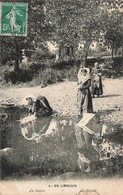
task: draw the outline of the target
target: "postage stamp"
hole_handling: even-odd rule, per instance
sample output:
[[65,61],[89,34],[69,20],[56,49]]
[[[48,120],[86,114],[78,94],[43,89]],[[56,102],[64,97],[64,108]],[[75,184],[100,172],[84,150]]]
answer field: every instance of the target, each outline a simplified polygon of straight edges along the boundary
[[20,3],[0,2],[0,35],[3,35],[8,36],[6,35],[15,36],[27,36],[27,22],[28,4],[26,3]]

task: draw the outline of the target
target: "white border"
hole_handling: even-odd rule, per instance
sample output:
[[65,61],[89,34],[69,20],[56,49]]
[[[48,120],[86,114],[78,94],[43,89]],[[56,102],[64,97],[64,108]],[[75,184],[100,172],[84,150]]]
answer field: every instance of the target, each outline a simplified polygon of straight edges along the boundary
[[1,34],[1,20],[2,8],[2,2],[0,2],[0,36]]

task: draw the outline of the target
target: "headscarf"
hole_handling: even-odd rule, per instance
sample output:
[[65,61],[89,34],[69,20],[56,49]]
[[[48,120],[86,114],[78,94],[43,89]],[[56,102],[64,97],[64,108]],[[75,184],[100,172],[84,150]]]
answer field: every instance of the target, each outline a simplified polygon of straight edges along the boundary
[[[81,68],[78,73],[78,81],[79,85],[80,83],[84,84],[86,81],[90,79],[90,69],[88,68]],[[84,70],[88,71],[87,72],[85,76],[83,75],[82,74],[83,69]]]
[[27,106],[28,105],[28,101],[26,100],[29,98],[31,98],[34,103],[36,101],[36,97],[34,95],[30,94],[27,95],[27,97],[26,95],[22,101],[22,105]]
[[94,67],[98,67],[98,62],[95,62],[94,65]]

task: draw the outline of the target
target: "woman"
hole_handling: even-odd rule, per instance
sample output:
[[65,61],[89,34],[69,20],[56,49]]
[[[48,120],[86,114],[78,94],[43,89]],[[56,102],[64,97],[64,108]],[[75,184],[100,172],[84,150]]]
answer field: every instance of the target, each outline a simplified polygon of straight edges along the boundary
[[79,110],[79,115],[82,116],[83,114],[83,112],[90,113],[94,112],[93,111],[92,100],[90,90],[89,88],[91,85],[90,70],[87,68],[83,68],[79,70],[78,77],[78,87],[77,98]]
[[98,63],[97,61],[94,65],[94,67],[92,71],[92,81],[91,88],[91,92],[94,98],[94,95],[97,95],[98,98],[100,94],[101,96],[103,93],[102,82],[101,75],[101,71],[99,67]]
[[51,115],[53,110],[52,109],[49,104],[48,100],[43,96],[38,96],[37,98],[33,97],[35,96],[29,95],[25,97],[24,101],[23,105],[24,104],[28,107],[29,115],[35,114],[34,115],[37,117],[42,116],[47,116]]
[[24,16],[22,15],[18,12],[18,7],[17,9],[15,5],[14,5],[12,10],[7,14],[6,19],[10,19],[11,31],[13,32],[15,30],[19,30],[20,32],[20,28],[18,27],[20,27],[16,22],[16,18],[17,14],[19,16]]

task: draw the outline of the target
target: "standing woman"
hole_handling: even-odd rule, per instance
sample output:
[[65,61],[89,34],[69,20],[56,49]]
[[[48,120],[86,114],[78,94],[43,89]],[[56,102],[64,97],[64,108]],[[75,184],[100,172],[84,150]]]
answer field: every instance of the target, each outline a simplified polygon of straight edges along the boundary
[[92,79],[91,88],[91,92],[94,98],[94,95],[97,95],[97,97],[100,97],[98,96],[103,94],[102,82],[101,75],[101,70],[98,64],[98,62],[95,62],[94,67],[92,70]]
[[91,85],[90,70],[87,68],[81,68],[78,73],[78,86],[77,99],[79,110],[79,115],[82,116],[84,112],[85,113],[92,113],[93,111],[92,100],[90,90],[89,88]]

